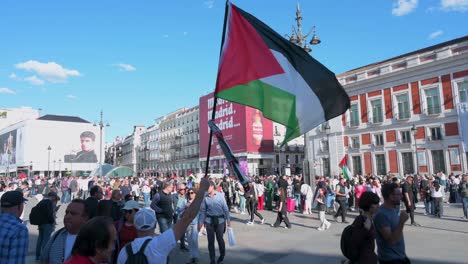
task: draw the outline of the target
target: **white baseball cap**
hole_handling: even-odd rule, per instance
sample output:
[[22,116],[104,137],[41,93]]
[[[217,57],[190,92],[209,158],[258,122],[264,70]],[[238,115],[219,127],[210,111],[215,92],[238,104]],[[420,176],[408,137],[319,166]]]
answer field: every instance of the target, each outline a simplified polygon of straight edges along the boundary
[[152,229],[156,227],[157,220],[156,217],[155,213],[153,211],[149,209],[145,208],[141,209],[135,214],[134,221],[135,228],[140,231],[147,231]]

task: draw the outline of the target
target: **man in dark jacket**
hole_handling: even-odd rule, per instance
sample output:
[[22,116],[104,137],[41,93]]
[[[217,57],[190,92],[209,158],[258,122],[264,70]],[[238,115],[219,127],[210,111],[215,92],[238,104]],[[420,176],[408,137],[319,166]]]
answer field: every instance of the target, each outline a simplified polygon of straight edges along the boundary
[[88,206],[89,214],[89,219],[90,219],[97,215],[96,214],[97,206],[100,200],[102,200],[103,196],[103,191],[101,187],[96,185],[90,189],[90,197],[88,197],[85,201],[87,208]]
[[172,192],[174,186],[172,182],[164,182],[161,191],[156,194],[152,202],[150,207],[155,211],[157,217],[157,221],[160,228],[160,233],[164,233],[164,232],[172,227],[173,223],[174,206],[174,202]]
[[55,226],[55,220],[56,204],[60,199],[56,192],[49,192],[46,198],[45,198],[36,205],[40,210],[41,214],[40,215],[39,223],[38,227],[39,233],[36,245],[36,260],[39,261],[42,251],[45,246],[49,240],[51,235],[54,230]]
[[414,226],[420,226],[419,224],[415,222],[414,217],[414,210],[416,209],[417,197],[417,191],[414,184],[414,177],[410,174],[406,179],[405,184],[404,182],[402,190],[403,196],[403,201],[405,205],[406,209],[406,212],[409,213],[411,221],[411,225]]

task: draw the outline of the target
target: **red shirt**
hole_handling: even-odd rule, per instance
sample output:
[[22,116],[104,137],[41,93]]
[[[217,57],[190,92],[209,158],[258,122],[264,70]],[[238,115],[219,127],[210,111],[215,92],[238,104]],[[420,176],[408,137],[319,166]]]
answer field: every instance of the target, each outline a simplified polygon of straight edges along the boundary
[[87,256],[83,256],[75,254],[70,259],[63,263],[66,264],[93,264],[93,263]]
[[[137,231],[135,227],[133,226],[128,226],[124,224],[123,225],[121,230],[118,234],[119,242],[120,245],[119,252],[126,244],[131,242],[137,238]],[[118,232],[119,222],[119,220],[115,223],[115,227]]]

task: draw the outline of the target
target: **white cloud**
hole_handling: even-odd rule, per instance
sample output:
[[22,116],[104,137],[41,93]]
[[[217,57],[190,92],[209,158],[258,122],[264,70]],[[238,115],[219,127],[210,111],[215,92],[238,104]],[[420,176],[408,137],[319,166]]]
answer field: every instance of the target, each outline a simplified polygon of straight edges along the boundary
[[11,73],[9,76],[10,79],[17,80],[18,78],[16,74],[15,73]]
[[0,88],[0,94],[16,94],[16,92],[8,88]]
[[43,63],[32,60],[26,61],[28,62],[19,63],[15,65],[16,68],[34,72],[43,78],[50,82],[64,82],[71,76],[80,76],[81,74],[76,70],[67,69],[60,65],[54,62]]
[[118,64],[113,65],[117,67],[118,67],[120,71],[135,71],[136,69],[135,67],[129,64],[120,63]]
[[448,11],[456,11],[463,12],[468,11],[468,0],[441,0],[442,9]]
[[396,16],[402,16],[406,15],[410,13],[416,8],[418,4],[418,0],[397,0],[393,5],[392,14]]
[[438,30],[436,31],[431,33],[428,37],[428,39],[433,39],[438,37],[442,35],[443,33],[443,31],[442,30]]
[[70,94],[69,93],[66,97],[69,99],[77,99],[78,97],[74,95]]
[[210,9],[214,7],[215,0],[206,0],[205,2],[204,0],[204,5],[205,7]]
[[43,85],[45,82],[41,79],[39,79],[36,75],[32,75],[34,76],[27,77],[23,79],[33,85]]

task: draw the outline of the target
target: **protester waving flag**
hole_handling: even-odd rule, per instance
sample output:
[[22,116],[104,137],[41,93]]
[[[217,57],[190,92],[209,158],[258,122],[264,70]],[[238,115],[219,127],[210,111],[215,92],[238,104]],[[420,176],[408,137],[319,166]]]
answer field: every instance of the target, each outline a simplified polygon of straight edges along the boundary
[[337,80],[333,73],[313,58],[299,46],[292,44],[255,17],[228,2],[226,8],[225,29],[223,39],[215,96],[224,99],[261,110],[266,118],[284,125],[288,128],[283,144],[307,132],[324,122],[340,115],[348,109],[350,104],[349,97]]

